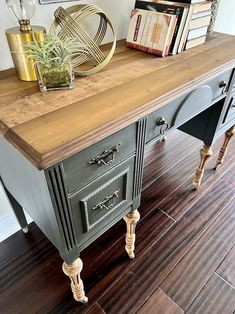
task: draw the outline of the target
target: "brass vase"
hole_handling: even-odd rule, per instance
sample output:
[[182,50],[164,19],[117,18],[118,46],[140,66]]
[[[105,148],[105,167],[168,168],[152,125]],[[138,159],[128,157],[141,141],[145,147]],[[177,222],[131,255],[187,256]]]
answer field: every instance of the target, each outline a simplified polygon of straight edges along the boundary
[[19,79],[25,81],[36,81],[37,77],[34,65],[34,61],[26,56],[25,53],[29,49],[25,46],[31,42],[35,39],[39,44],[42,43],[46,32],[45,28],[40,26],[31,26],[31,29],[23,31],[18,27],[11,28],[6,30],[6,35],[8,43],[11,53],[16,72]]

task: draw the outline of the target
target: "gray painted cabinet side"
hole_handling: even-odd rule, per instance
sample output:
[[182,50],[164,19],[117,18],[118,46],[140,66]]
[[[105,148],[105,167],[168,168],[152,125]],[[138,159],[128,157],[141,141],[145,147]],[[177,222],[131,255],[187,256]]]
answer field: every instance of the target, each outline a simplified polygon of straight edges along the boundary
[[60,232],[58,228],[53,206],[51,200],[45,177],[44,172],[38,170],[19,152],[10,144],[4,139],[0,137],[0,175],[7,189],[14,197],[17,201],[31,217],[36,223],[42,231],[55,246],[60,250],[61,244]]

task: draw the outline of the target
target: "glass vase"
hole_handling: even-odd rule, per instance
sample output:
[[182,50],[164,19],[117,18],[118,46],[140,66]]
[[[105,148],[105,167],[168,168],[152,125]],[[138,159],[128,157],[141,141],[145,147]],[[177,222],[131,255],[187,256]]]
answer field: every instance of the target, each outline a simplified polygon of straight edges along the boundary
[[51,90],[64,89],[70,89],[74,87],[74,75],[72,66],[70,62],[69,62],[62,65],[54,65],[50,67],[48,67],[39,63],[36,64],[36,70],[40,89],[42,92]]

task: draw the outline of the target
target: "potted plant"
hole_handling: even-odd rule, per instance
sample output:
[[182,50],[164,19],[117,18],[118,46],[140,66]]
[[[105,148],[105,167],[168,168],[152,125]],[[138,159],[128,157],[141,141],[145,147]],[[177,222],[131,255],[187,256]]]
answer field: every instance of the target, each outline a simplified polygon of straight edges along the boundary
[[71,88],[75,85],[73,84],[74,76],[71,61],[72,56],[76,53],[76,55],[80,52],[84,52],[85,48],[80,45],[73,39],[69,37],[65,38],[61,38],[56,32],[56,28],[52,26],[49,33],[45,37],[43,43],[39,43],[35,40],[27,45],[28,50],[26,53],[28,57],[33,59],[35,63],[36,69],[39,85],[41,91],[45,91],[55,89],[64,89]]

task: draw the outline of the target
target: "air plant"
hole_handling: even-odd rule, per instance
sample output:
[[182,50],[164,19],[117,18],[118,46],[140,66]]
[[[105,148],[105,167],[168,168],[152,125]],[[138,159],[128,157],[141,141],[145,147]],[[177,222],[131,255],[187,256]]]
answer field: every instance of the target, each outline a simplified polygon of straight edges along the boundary
[[50,89],[65,87],[72,88],[73,86],[73,73],[71,65],[71,59],[76,56],[80,53],[85,54],[88,48],[79,43],[74,39],[70,37],[61,38],[57,33],[53,23],[49,33],[45,35],[43,42],[37,42],[34,37],[34,41],[26,45],[27,48],[26,55],[34,60],[37,70],[39,84],[41,91],[44,91]]
[[34,41],[26,45],[29,50],[26,51],[26,55],[31,58],[37,63],[49,68],[55,66],[61,66],[69,62],[73,56],[86,51],[86,47],[78,43],[75,39],[68,37],[62,39],[57,33],[55,28],[52,23],[52,25],[49,33],[45,35],[45,37],[42,43],[38,43],[34,38]]

